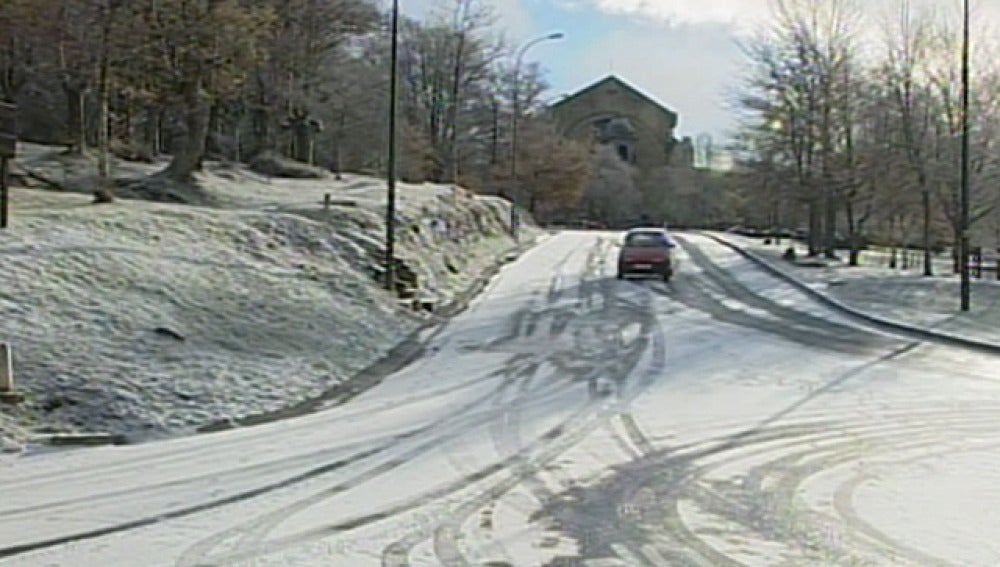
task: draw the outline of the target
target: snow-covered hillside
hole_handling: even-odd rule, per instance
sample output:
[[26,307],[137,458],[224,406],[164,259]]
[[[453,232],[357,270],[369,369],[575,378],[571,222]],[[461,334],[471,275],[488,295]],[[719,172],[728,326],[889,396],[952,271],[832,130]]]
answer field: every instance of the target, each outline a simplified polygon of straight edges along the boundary
[[[264,178],[239,167],[210,164],[198,181],[221,205],[213,208],[123,200],[95,207],[88,195],[27,189],[13,190],[12,228],[0,233],[4,285],[0,287],[0,339],[13,345],[17,381],[29,399],[19,408],[0,408],[0,434],[17,438],[48,429],[112,432],[137,437],[179,432],[220,419],[275,410],[321,393],[380,358],[433,315],[411,311],[378,286],[376,275],[383,248],[385,181],[361,176],[302,181]],[[401,184],[399,190],[398,255],[419,277],[419,296],[442,307],[491,269],[514,245],[507,232],[508,204],[500,199],[475,196],[450,186]],[[37,173],[57,162],[36,147],[26,153],[24,165]],[[324,195],[329,193],[335,204],[325,211]]]

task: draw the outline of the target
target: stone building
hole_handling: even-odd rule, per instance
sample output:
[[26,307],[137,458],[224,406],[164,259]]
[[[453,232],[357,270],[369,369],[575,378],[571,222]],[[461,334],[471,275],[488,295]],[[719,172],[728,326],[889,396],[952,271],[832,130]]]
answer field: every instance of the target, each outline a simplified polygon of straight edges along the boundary
[[[679,114],[615,76],[608,76],[550,106],[549,114],[563,135],[605,148],[594,154],[600,168],[608,169],[608,149],[623,163],[612,166],[618,171],[622,165],[629,173],[626,179],[621,175],[598,175],[594,186],[588,190],[573,216],[612,225],[652,222],[694,226],[705,222],[711,199],[705,194],[702,176],[694,168],[694,144],[690,138],[677,139],[675,133]],[[631,212],[623,211],[620,204],[629,201]]]
[[660,167],[693,165],[693,145],[691,139],[677,140],[674,135],[678,120],[677,113],[612,74],[550,106],[550,112],[563,134],[569,137],[612,146],[623,160],[640,170],[649,171]]

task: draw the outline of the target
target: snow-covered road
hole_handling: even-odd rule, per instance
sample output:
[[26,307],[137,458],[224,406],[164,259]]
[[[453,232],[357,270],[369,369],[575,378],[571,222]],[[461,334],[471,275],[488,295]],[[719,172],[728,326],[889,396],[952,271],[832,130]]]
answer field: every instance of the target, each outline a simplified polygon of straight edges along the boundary
[[367,566],[476,566],[989,565],[1000,564],[1000,359],[953,348],[924,344],[862,328],[816,304],[709,238],[683,234],[678,276],[670,283],[614,279],[617,234],[567,232],[549,239],[503,271],[470,309],[428,336],[425,356],[347,404],[307,416],[255,427],[148,444],[36,455],[0,461],[0,565],[133,566],[282,565]]

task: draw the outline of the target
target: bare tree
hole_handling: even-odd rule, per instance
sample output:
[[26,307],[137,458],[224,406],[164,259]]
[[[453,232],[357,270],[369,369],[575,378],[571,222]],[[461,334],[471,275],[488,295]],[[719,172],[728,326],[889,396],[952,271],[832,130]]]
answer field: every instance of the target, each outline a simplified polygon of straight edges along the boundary
[[272,25],[271,11],[266,7],[251,8],[236,0],[207,0],[193,3],[182,0],[142,0],[128,3],[133,25],[145,35],[135,50],[135,57],[144,71],[143,75],[181,116],[183,131],[173,151],[173,159],[159,177],[172,182],[189,183],[204,157],[211,107],[215,100],[238,93],[254,62],[262,56],[260,40]]
[[457,172],[460,160],[458,153],[465,123],[464,117],[469,111],[465,101],[470,99],[478,84],[488,80],[495,64],[503,54],[502,42],[491,35],[493,16],[488,6],[477,0],[455,0],[434,14],[428,24],[408,23],[405,30],[401,68],[405,88],[408,117],[411,122],[422,125],[434,151],[431,178],[438,181],[452,179]]
[[923,269],[926,276],[933,276],[932,236],[933,214],[928,157],[929,138],[933,135],[933,129],[928,88],[925,80],[932,39],[930,15],[926,12],[915,14],[909,0],[901,0],[898,15],[891,25],[885,26],[885,53],[884,75],[894,110],[899,135],[888,134],[885,138],[901,152],[912,174],[921,198],[922,226]]
[[587,214],[588,218],[603,221],[613,226],[624,224],[637,218],[642,206],[643,196],[637,185],[637,173],[634,167],[621,159],[617,152],[610,145],[602,145],[597,151],[594,176],[583,195],[579,208]]

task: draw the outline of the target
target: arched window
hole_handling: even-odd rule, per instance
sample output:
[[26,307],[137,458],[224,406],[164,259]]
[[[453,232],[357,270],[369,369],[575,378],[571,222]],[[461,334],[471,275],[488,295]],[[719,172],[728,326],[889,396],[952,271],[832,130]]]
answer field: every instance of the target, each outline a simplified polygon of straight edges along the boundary
[[631,164],[636,164],[637,158],[637,153],[634,144],[630,142],[617,142],[616,147],[617,153],[620,159],[625,162]]
[[618,146],[618,152],[619,156],[622,161],[630,162],[630,149],[627,144],[621,143]]

